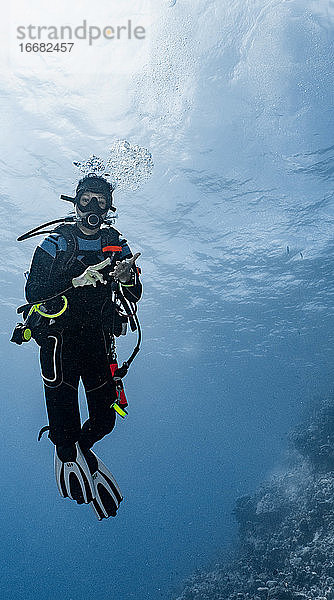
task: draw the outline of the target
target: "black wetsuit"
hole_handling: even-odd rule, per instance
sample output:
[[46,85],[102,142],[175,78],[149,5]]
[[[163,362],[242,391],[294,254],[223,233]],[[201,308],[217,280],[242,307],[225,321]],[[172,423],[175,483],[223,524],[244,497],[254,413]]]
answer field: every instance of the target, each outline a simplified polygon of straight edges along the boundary
[[[121,332],[115,330],[119,326],[111,299],[111,284],[105,285],[97,283],[96,287],[88,286],[74,288],[71,283],[73,278],[83,273],[87,266],[100,263],[106,256],[101,252],[107,238],[123,249],[115,255],[114,261],[132,257],[132,253],[127,243],[114,228],[109,228],[90,236],[83,234],[76,226],[66,225],[73,243],[70,250],[67,233],[52,233],[36,249],[32,262],[26,286],[26,297],[29,304],[52,298],[46,304],[48,313],[57,313],[63,304],[62,291],[68,300],[68,307],[62,315],[53,319],[45,319],[35,337],[40,347],[41,374],[43,378],[50,430],[49,437],[56,446],[59,457],[66,459],[69,450],[77,440],[83,448],[90,448],[96,442],[112,431],[115,423],[115,411],[110,407],[116,396],[115,384],[111,376],[107,357],[110,346],[111,334]],[[141,285],[137,271],[133,269],[130,286],[122,289],[125,298],[131,302],[137,302],[141,295]],[[90,418],[81,426],[78,402],[78,386],[81,377],[85,390]],[[109,273],[113,264],[105,269]]]

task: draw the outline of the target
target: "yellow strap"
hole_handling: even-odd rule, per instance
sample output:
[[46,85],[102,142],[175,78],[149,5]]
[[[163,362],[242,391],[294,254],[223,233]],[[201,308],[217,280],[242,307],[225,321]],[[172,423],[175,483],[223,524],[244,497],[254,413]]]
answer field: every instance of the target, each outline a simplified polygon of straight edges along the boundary
[[32,305],[32,306],[29,311],[27,316],[30,316],[35,310],[35,305]]
[[42,311],[38,308],[43,304],[41,303],[33,305],[30,311],[29,310],[29,315],[34,311],[41,315],[41,316],[52,319],[52,318],[56,318],[62,315],[66,310],[68,306],[68,301],[66,297],[65,296],[61,296],[64,302],[64,305],[61,310],[57,313],[53,314],[49,314]]
[[116,403],[115,402],[112,406],[119,415],[124,418],[127,414],[126,412],[122,410],[120,406]]

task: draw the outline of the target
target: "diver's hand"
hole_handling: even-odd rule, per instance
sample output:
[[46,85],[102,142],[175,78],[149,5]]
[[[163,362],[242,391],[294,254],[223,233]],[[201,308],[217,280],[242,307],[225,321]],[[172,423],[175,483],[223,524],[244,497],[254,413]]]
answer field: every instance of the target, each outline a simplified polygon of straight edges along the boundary
[[92,285],[96,287],[97,282],[100,282],[104,284],[108,283],[104,279],[102,274],[98,272],[103,269],[110,264],[110,258],[105,259],[105,260],[98,264],[90,266],[79,276],[72,279],[72,283],[74,287],[79,287],[87,285]]
[[114,277],[115,280],[125,284],[129,282],[131,278],[131,271],[134,264],[137,259],[141,253],[139,252],[134,255],[131,259],[126,259],[122,261],[117,261],[115,267],[113,271],[108,274]]

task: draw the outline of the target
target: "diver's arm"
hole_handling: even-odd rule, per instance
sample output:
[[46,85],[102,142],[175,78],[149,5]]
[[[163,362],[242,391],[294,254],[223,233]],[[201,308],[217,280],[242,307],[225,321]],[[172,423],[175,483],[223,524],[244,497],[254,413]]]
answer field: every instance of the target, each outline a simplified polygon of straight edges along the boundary
[[[130,274],[131,272],[131,277],[129,281],[122,283],[120,280],[121,289],[124,296],[128,301],[137,303],[141,297],[142,293],[142,285],[139,277],[140,271],[135,264],[132,264]],[[120,262],[125,260],[129,260],[133,258],[132,252],[128,244],[126,239],[120,237],[118,243],[122,248],[122,252],[120,256]],[[139,252],[136,256],[136,259],[140,254]]]
[[114,276],[115,280],[119,282],[123,294],[126,299],[131,302],[138,302],[142,294],[142,285],[139,278],[140,271],[135,264],[136,259],[140,256],[141,253],[136,253],[134,257],[125,239],[120,241],[122,248],[122,253],[113,270],[110,274]]
[[57,296],[68,290],[71,286],[71,277],[58,267],[57,255],[53,256],[40,246],[36,248],[32,261],[25,289],[26,298],[29,303],[34,303]]
[[131,271],[131,279],[126,283],[120,283],[122,292],[124,296],[128,301],[133,302],[137,302],[140,300],[142,293],[142,285],[139,278],[139,273],[136,266],[134,266]]

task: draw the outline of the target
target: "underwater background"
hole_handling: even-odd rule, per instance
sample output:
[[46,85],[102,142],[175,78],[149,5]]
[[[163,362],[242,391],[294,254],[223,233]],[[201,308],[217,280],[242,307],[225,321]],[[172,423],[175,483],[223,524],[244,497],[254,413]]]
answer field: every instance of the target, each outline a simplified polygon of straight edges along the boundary
[[[1,326],[2,401],[1,406],[2,537],[0,590],[4,598],[83,600],[88,599],[156,600],[176,595],[193,571],[217,560],[235,544],[236,524],[232,511],[238,497],[253,494],[261,482],[280,469],[289,430],[298,424],[323,397],[331,397],[333,385],[333,179],[334,165],[333,118],[334,2],[325,0],[182,0],[123,3],[100,1],[97,8],[84,0],[78,8],[62,1],[53,6],[34,0],[27,6],[20,0],[15,0],[0,26],[7,52],[1,59]],[[72,195],[80,174],[71,161],[87,159],[91,154],[104,157],[116,139],[149,149],[155,164],[152,177],[138,189],[116,189],[114,199],[119,215],[116,225],[140,257],[144,295],[139,307],[144,336],[142,350],[125,381],[130,416],[95,448],[117,478],[125,498],[116,518],[99,523],[90,508],[59,498],[53,474],[53,448],[45,436],[39,444],[36,435],[46,421],[37,347],[32,342],[21,347],[8,343],[17,318],[15,308],[24,302],[24,276],[38,238],[17,244],[18,235],[35,226],[68,213],[69,206],[59,200],[60,194]],[[140,47],[129,42],[120,51],[103,39],[67,55],[19,54],[14,30],[22,22],[80,24],[84,18],[102,24],[119,19],[126,22],[130,13],[147,26],[147,41]],[[135,342],[132,336],[118,343],[119,357],[124,360]]]

